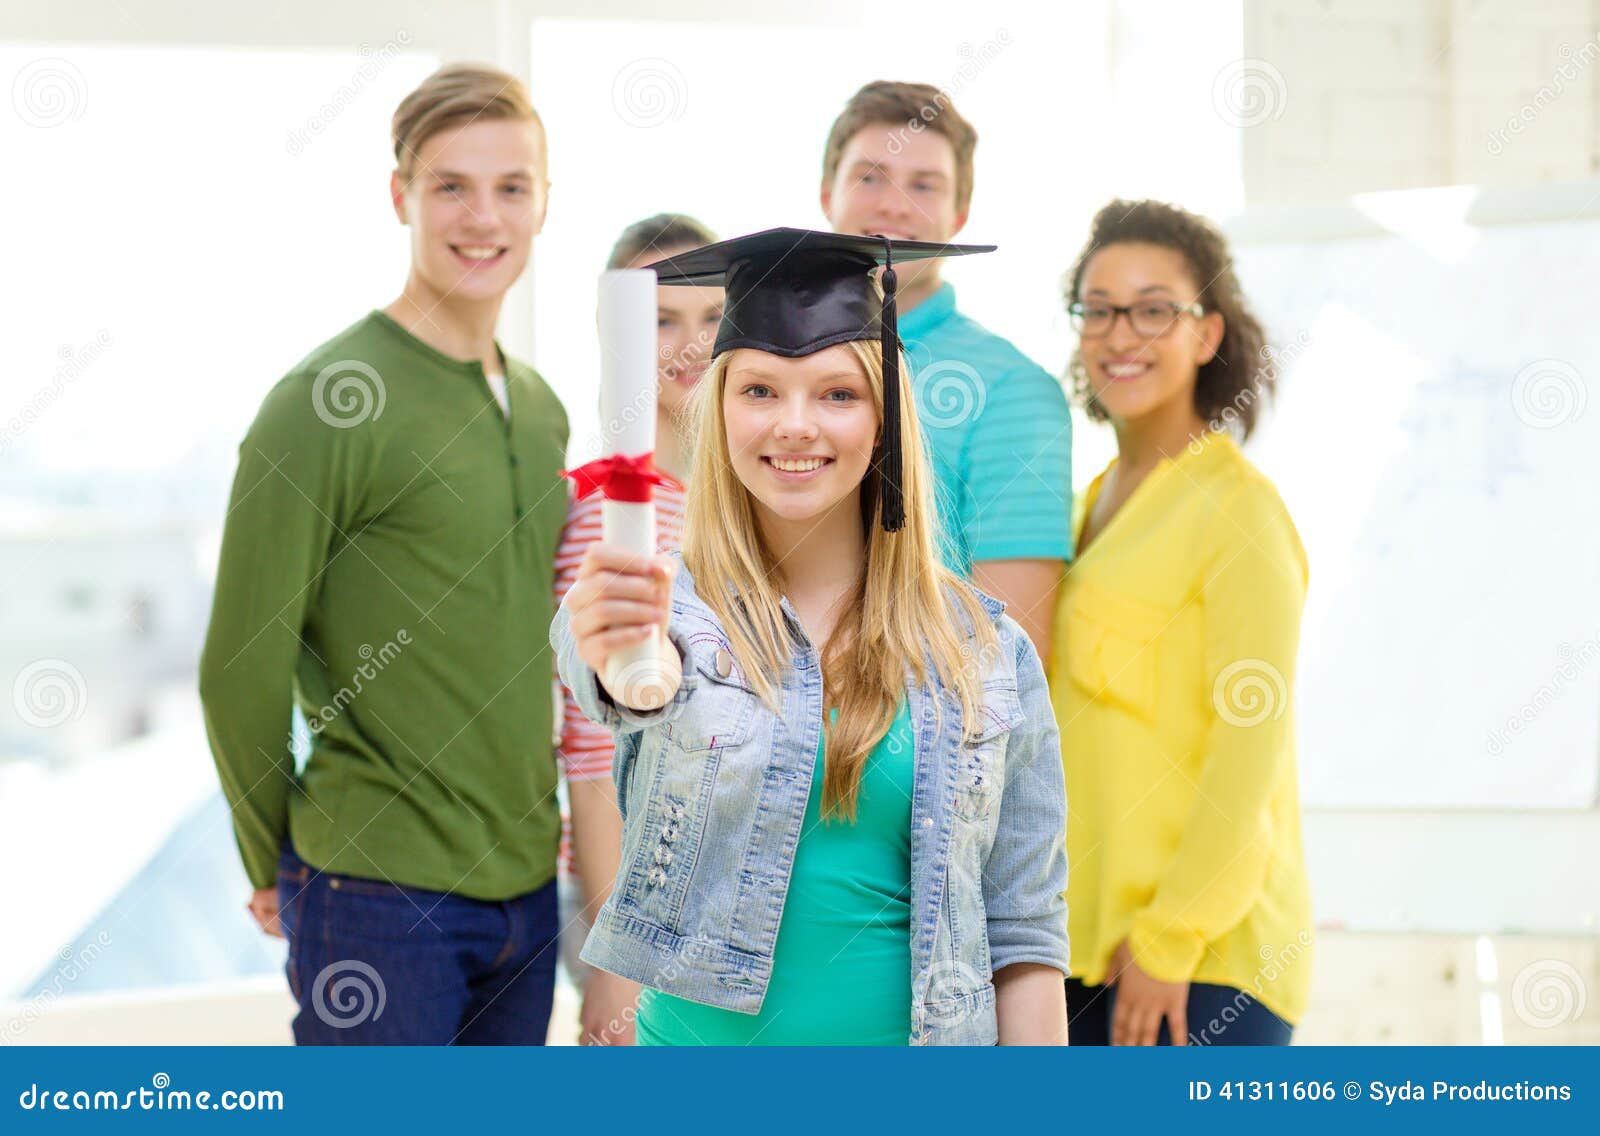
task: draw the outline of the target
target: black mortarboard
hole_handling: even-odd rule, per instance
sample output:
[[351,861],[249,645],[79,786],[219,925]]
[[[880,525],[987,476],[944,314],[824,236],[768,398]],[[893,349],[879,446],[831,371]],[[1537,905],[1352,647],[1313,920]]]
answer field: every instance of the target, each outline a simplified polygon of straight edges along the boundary
[[[650,264],[663,285],[708,285],[726,287],[723,315],[713,354],[746,346],[790,358],[806,355],[849,341],[878,340],[882,346],[884,369],[883,438],[879,461],[882,527],[891,533],[903,526],[899,389],[899,355],[893,263],[993,251],[995,246],[953,245],[782,228],[777,228],[705,246]],[[881,303],[870,273],[883,266]]]

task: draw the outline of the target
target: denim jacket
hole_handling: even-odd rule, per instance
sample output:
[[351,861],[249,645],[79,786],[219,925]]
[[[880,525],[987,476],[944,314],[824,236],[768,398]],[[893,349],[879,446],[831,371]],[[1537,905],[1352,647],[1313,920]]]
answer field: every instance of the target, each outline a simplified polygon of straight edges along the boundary
[[[550,628],[559,671],[586,717],[614,731],[614,776],[624,827],[620,873],[581,953],[585,962],[688,1000],[746,1013],[759,1012],[772,971],[774,950],[820,741],[823,687],[818,655],[786,598],[782,603],[795,650],[781,683],[781,714],[772,713],[742,673],[717,616],[700,598],[679,559],[668,632],[684,660],[682,685],[670,703],[656,711],[638,712],[615,704],[579,656],[565,605]],[[1065,797],[1058,734],[1040,660],[1029,639],[998,601],[977,593],[996,627],[1000,648],[985,667],[981,729],[965,739],[958,700],[930,673],[926,687],[906,681],[915,744],[911,844],[911,1044],[993,1044],[997,1038],[993,972],[1015,963],[1041,963],[1067,972]]]

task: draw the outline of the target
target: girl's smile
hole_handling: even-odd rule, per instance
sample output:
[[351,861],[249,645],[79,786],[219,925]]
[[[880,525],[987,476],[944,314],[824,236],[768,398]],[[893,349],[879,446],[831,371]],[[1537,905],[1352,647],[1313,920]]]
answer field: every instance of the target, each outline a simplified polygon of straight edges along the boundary
[[833,459],[827,457],[810,455],[790,455],[775,454],[762,456],[761,460],[775,477],[785,481],[806,481],[821,475],[822,471],[832,464]]

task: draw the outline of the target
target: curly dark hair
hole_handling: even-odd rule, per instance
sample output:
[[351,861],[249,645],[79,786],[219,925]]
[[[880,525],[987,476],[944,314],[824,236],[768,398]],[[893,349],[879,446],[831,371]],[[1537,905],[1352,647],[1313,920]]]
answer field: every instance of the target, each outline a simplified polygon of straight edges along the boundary
[[[1090,257],[1106,246],[1121,243],[1148,243],[1173,250],[1183,256],[1200,291],[1198,299],[1207,311],[1221,314],[1225,333],[1215,356],[1199,368],[1194,393],[1195,411],[1215,429],[1232,429],[1241,439],[1248,438],[1257,425],[1263,402],[1272,398],[1277,376],[1276,362],[1261,324],[1249,308],[1236,275],[1226,238],[1210,220],[1173,205],[1157,201],[1115,199],[1103,207],[1093,220],[1090,236],[1063,281],[1066,303],[1076,302]],[[1107,412],[1094,396],[1080,354],[1075,352],[1067,374],[1075,395],[1093,421],[1107,421]]]

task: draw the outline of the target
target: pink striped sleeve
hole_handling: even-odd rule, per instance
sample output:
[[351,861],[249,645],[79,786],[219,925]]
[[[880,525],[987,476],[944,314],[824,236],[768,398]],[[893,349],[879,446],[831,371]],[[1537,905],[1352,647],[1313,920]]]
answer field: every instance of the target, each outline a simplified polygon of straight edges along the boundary
[[[561,731],[557,749],[557,757],[562,772],[568,781],[598,780],[610,777],[613,752],[613,741],[609,730],[590,722],[580,711],[570,691],[563,686]],[[594,496],[571,504],[558,548],[555,565],[555,601],[559,605],[572,585],[588,545],[601,537],[601,498]]]

